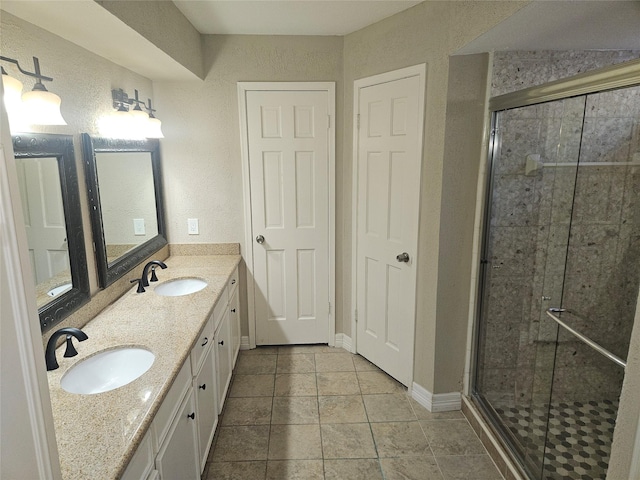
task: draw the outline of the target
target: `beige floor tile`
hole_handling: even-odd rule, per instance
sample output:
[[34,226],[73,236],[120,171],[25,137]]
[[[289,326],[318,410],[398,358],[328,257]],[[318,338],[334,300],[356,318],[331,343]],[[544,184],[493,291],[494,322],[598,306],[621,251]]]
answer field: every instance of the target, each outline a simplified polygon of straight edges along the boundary
[[261,426],[244,426],[218,427],[218,437],[214,449],[213,462],[229,461],[230,462],[238,461],[261,460],[266,460],[269,448],[269,435],[270,427],[267,425]]
[[444,476],[445,480],[466,480],[470,479],[477,480],[503,480],[502,476],[493,463],[488,455],[468,455],[462,456],[451,455],[447,456],[437,456],[436,460]]
[[298,354],[328,353],[343,353],[346,351],[340,348],[330,347],[327,345],[292,345],[288,346],[279,346],[278,351],[279,355]]
[[319,425],[273,425],[271,428],[268,457],[271,460],[308,459],[322,459],[322,451]]
[[364,402],[369,422],[387,422],[410,421],[415,421],[416,417],[408,401],[406,394],[401,393],[399,394],[389,394],[363,395]]
[[272,401],[272,397],[239,397],[237,398],[228,398],[225,403],[221,424],[224,426],[239,425],[260,425],[269,424],[271,419]]
[[417,422],[400,422],[378,423],[372,423],[371,427],[378,453],[381,458],[386,457],[421,456],[431,454],[427,440],[423,433],[419,423]]
[[275,396],[317,396],[316,376],[315,373],[304,373],[302,374],[277,374],[275,382]]
[[272,425],[285,424],[315,424],[319,423],[318,405],[318,401],[317,397],[301,397],[274,397],[271,421]]
[[388,375],[383,372],[369,371],[358,371],[357,375],[361,390],[363,394],[377,394],[400,393],[406,392],[406,388],[401,384]]
[[316,372],[333,372],[356,371],[352,359],[352,355],[348,353],[316,353],[315,356]]
[[323,460],[279,460],[268,462],[266,480],[324,480],[323,465]]
[[428,440],[434,455],[463,455],[486,454],[486,450],[466,419],[460,420],[422,420],[420,423]]
[[279,347],[275,346],[258,346],[254,349],[244,350],[240,350],[240,355],[250,355],[271,354],[277,354]]
[[383,480],[379,462],[378,459],[335,459],[331,460],[325,460],[324,464],[325,470],[325,480]]
[[359,355],[355,354],[352,358],[356,371],[376,371],[380,372],[381,370],[375,365],[363,357]]
[[316,373],[318,392],[319,395],[350,395],[361,394],[360,390],[355,372],[331,372],[327,373]]
[[320,423],[364,423],[368,421],[364,406],[363,400],[361,395],[349,395],[345,396],[324,396],[318,397],[320,418]]
[[239,375],[260,374],[272,374],[276,373],[276,367],[277,355],[242,355],[238,357],[235,373]]
[[360,424],[321,424],[323,457],[327,459],[366,458],[376,458],[377,456],[375,447],[371,433],[370,427],[368,423]]
[[275,375],[235,375],[233,381],[229,395],[231,397],[250,397],[273,396],[274,390]]
[[266,461],[250,461],[248,462],[218,462],[210,464],[207,480],[246,480],[248,479],[257,480],[265,479],[267,463]]
[[442,474],[433,456],[424,456],[422,457],[383,458],[380,461],[385,480],[443,480]]
[[315,372],[315,363],[313,354],[293,354],[289,355],[278,355],[277,366],[277,374],[286,373],[306,373]]
[[444,412],[431,412],[421,405],[414,399],[410,397],[408,397],[411,405],[418,420],[432,420],[455,419],[463,419],[465,418],[461,410],[448,411]]

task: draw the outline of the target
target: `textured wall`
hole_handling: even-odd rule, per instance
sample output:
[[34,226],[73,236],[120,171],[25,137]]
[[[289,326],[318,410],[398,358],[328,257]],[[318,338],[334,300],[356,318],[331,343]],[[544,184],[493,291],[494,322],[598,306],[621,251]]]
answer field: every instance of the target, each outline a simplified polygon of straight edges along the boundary
[[[468,305],[470,292],[469,266],[459,262],[461,253],[470,261],[471,252],[455,252],[449,249],[441,249],[440,231],[443,223],[445,231],[458,231],[464,238],[461,243],[470,249],[474,226],[466,216],[441,216],[442,205],[463,205],[473,211],[473,207],[467,204],[467,192],[442,186],[445,157],[445,129],[449,64],[449,55],[525,5],[518,2],[424,2],[412,8],[345,37],[344,56],[345,102],[345,132],[352,132],[353,102],[353,80],[416,64],[427,63],[427,70],[421,211],[418,259],[418,292],[414,380],[435,394],[461,390],[465,352],[465,335],[460,333],[466,329],[468,317],[456,308],[450,311],[444,305]],[[337,238],[341,239],[338,284],[346,294],[341,297],[344,331],[349,334],[352,308],[349,290],[351,283],[351,243],[352,137],[346,133],[344,144],[344,162],[337,169],[338,187],[343,218],[337,230]],[[465,182],[476,182],[477,168],[458,171]],[[436,344],[440,342],[452,347],[436,360]],[[438,281],[438,272],[443,269],[451,272],[446,285]],[[439,311],[439,302],[445,302]]]
[[129,1],[107,0],[95,0],[103,7],[139,33],[159,48],[199,77],[203,79],[203,71],[201,41],[201,36],[173,2],[165,0],[145,0]]
[[[170,243],[213,243],[244,242],[244,220],[237,81],[336,81],[336,164],[341,165],[342,117],[342,37],[314,37],[209,35],[204,37],[204,54],[206,77],[204,82],[182,83],[160,82],[154,84],[158,108],[166,138],[162,142],[163,168],[169,239]],[[187,218],[199,218],[200,234],[196,236],[187,235]],[[243,320],[243,336],[248,333]],[[339,323],[336,331],[341,331]]]

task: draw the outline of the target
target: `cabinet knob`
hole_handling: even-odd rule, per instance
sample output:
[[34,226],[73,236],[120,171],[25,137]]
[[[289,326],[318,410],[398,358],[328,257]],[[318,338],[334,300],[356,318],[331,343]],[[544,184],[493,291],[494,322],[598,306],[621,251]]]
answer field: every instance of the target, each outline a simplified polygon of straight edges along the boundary
[[234,309],[229,310],[231,311],[231,313],[235,313],[236,311],[235,307]]
[[224,345],[224,341],[223,340],[217,343],[220,345]]
[[203,346],[203,347],[208,344],[208,337],[205,337],[204,340],[204,342],[200,345]]
[[236,283],[236,279],[232,279],[231,283],[232,285]]
[[193,413],[187,415],[187,417],[191,419],[195,419],[195,412],[191,412]]
[[206,390],[206,384],[202,384],[204,385],[200,385],[199,388],[199,389]]

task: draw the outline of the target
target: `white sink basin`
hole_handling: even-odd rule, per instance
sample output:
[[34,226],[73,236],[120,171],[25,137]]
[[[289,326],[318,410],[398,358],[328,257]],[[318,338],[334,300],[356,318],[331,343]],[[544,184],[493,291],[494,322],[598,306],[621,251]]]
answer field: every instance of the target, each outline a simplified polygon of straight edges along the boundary
[[52,297],[59,295],[63,293],[64,293],[72,288],[72,283],[66,283],[64,284],[53,288],[47,292],[48,295]]
[[177,296],[188,295],[199,291],[203,289],[208,285],[206,281],[198,278],[181,278],[167,281],[155,287],[155,293],[162,296]]
[[142,375],[152,366],[155,356],[152,352],[142,348],[132,347],[123,347],[116,349],[103,351],[80,362],[69,369],[61,379],[61,387],[70,393],[87,394],[96,394],[112,390],[128,384]]

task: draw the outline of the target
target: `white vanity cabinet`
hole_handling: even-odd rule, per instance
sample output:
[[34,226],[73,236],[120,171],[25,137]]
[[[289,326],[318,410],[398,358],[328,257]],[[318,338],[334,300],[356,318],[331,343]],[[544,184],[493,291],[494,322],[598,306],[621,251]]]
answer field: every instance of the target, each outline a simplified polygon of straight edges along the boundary
[[222,410],[240,345],[240,317],[238,293],[238,269],[236,268],[228,281],[189,356],[182,366],[146,434],[122,477],[123,480],[198,480],[204,468],[218,423],[218,415]]

